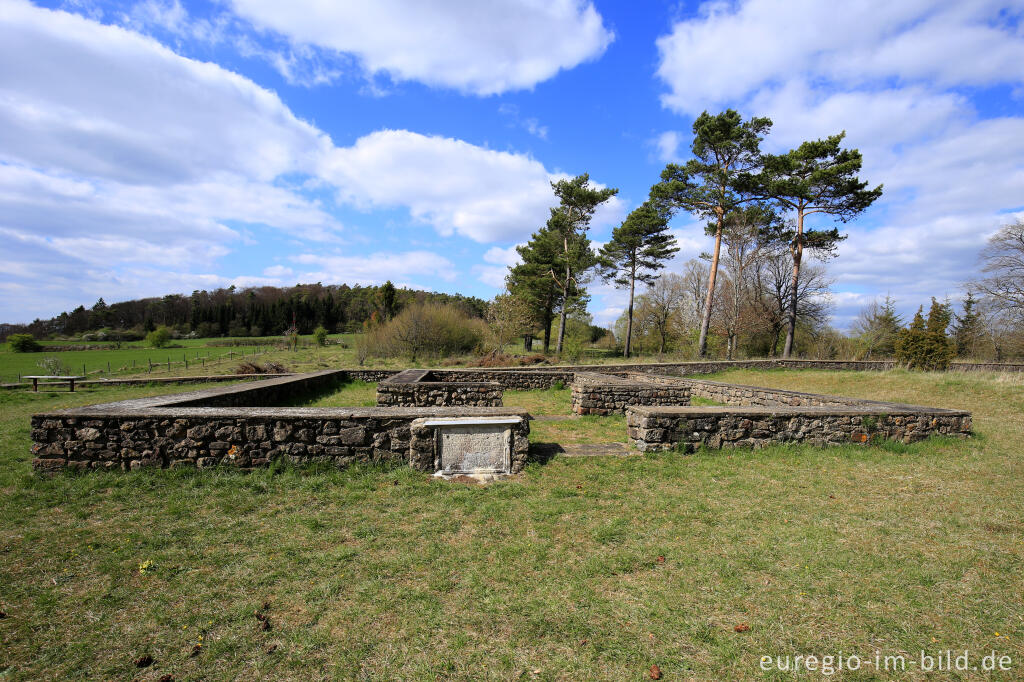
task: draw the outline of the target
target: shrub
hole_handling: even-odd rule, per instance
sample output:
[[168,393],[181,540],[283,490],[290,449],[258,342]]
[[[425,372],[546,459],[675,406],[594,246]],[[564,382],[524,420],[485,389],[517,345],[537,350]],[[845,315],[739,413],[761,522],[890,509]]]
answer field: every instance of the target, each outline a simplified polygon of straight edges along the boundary
[[370,327],[363,340],[367,354],[381,357],[409,357],[413,362],[419,357],[438,357],[468,353],[479,347],[486,333],[486,325],[482,320],[470,318],[460,309],[454,306],[434,303],[423,303],[408,306],[392,319],[379,327]]
[[52,356],[48,356],[41,359],[37,364],[48,376],[53,376],[70,375],[72,371],[62,363],[58,357]]
[[913,369],[932,370],[945,370],[955,353],[954,343],[945,335],[950,317],[948,305],[938,303],[934,298],[926,323],[920,308],[909,327],[899,331],[895,344],[896,359]]
[[322,326],[318,326],[313,333],[314,338],[318,346],[326,346],[328,333],[327,329]]
[[165,347],[169,344],[171,337],[171,330],[166,326],[160,326],[160,327],[148,333],[146,337],[147,343],[154,348],[161,348]]
[[8,337],[8,342],[10,349],[14,352],[24,353],[27,352],[37,352],[42,350],[42,345],[37,342],[31,334],[13,334]]
[[246,374],[280,374],[289,373],[290,371],[287,367],[279,363],[271,361],[267,361],[262,364],[252,361],[244,361],[237,366],[235,370],[235,374],[243,375]]
[[577,364],[581,359],[589,343],[589,339],[582,334],[570,332],[566,334],[563,345],[563,350],[568,361],[572,364]]

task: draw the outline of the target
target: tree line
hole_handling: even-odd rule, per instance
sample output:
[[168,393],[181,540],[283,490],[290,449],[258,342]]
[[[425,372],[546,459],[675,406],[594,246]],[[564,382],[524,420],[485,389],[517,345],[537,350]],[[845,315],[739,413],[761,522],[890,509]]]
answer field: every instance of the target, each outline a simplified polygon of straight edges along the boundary
[[197,290],[190,295],[173,294],[157,298],[146,298],[108,304],[101,298],[91,308],[79,307],[47,320],[38,319],[27,325],[8,324],[0,325],[3,338],[16,333],[28,333],[38,338],[57,336],[75,337],[105,329],[110,337],[139,338],[160,326],[167,326],[183,334],[194,333],[197,337],[279,335],[294,325],[300,334],[308,334],[320,326],[332,332],[360,332],[366,324],[391,318],[413,303],[434,303],[454,306],[472,318],[484,318],[488,305],[482,298],[398,288],[389,281],[378,286],[302,284],[291,287],[219,288],[211,291]]
[[[760,147],[773,122],[757,116],[746,121],[733,109],[714,115],[704,112],[693,122],[692,158],[684,164],[668,163],[646,200],[613,231],[611,241],[595,252],[587,235],[594,210],[618,191],[592,185],[587,174],[551,183],[558,203],[546,223],[518,250],[522,263],[511,268],[505,284],[509,295],[521,301],[526,310],[525,331],[542,335],[545,352],[550,348],[553,321],[559,320],[555,352],[562,353],[567,317],[584,312],[588,298],[586,284],[596,276],[630,291],[622,338],[626,358],[632,353],[637,282],[648,286],[642,325],[658,327],[664,352],[669,319],[684,320],[689,312],[697,316],[696,356],[707,356],[713,321],[724,316],[729,358],[736,350],[741,321],[751,316],[747,308],[756,309],[774,333],[770,351],[776,353],[779,334],[785,331],[781,357],[792,355],[799,322],[813,322],[821,307],[814,297],[822,290],[823,275],[803,262],[807,251],[826,260],[844,238],[836,226],[814,229],[805,222],[811,215],[823,215],[840,224],[854,219],[882,195],[882,185],[872,188],[858,176],[863,162],[860,151],[841,147],[845,132],[808,142],[780,155],[763,152]],[[678,250],[667,224],[681,210],[707,222],[706,233],[714,238],[713,251],[705,257],[707,264],[687,263],[686,286],[680,277],[657,277]],[[683,309],[682,299],[669,293],[688,286],[702,297]],[[723,246],[729,259],[728,286],[719,286]],[[654,311],[657,298],[673,298],[672,310]],[[697,269],[706,273],[706,285],[699,285]],[[721,310],[723,288],[729,307]]]

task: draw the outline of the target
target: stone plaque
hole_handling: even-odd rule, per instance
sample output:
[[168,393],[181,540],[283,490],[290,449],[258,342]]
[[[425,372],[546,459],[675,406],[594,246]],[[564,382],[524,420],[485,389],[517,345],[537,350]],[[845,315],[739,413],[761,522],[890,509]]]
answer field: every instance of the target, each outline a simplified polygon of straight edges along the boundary
[[506,473],[510,471],[511,461],[511,444],[512,438],[509,420],[468,420],[462,421],[453,420],[449,422],[427,422],[438,430],[439,468],[443,473]]

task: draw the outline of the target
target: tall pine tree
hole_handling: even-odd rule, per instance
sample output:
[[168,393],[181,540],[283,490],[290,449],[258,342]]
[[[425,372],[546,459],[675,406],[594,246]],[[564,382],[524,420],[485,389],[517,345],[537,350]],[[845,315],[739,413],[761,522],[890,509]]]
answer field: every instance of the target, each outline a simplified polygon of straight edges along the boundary
[[578,294],[586,280],[587,271],[598,263],[587,234],[591,220],[597,207],[617,194],[618,190],[614,188],[597,188],[590,185],[588,173],[551,183],[555,195],[559,200],[559,205],[552,209],[547,228],[556,235],[562,247],[555,265],[549,273],[561,289],[561,307],[556,352],[561,355],[563,349],[568,311],[567,304],[571,302],[573,288]]
[[835,217],[844,223],[860,214],[882,195],[882,185],[867,190],[867,181],[861,181],[857,175],[862,168],[862,156],[857,149],[843,149],[839,146],[846,132],[818,140],[805,142],[798,147],[782,155],[765,155],[764,168],[757,181],[764,196],[773,200],[785,211],[795,213],[795,228],[792,232],[790,246],[793,264],[791,295],[787,312],[787,334],[783,352],[784,359],[790,357],[793,348],[797,313],[797,295],[800,271],[804,249],[810,249],[826,254],[832,253],[839,241],[845,239],[836,228],[824,230],[810,230],[805,228],[805,217],[814,214],[823,214]]
[[760,144],[763,135],[770,130],[772,123],[768,118],[752,118],[745,122],[736,111],[730,109],[715,116],[705,111],[693,122],[694,140],[690,148],[694,158],[682,165],[668,164],[661,175],[661,181],[652,188],[651,195],[660,205],[673,209],[682,209],[709,221],[708,234],[716,238],[711,258],[708,284],[698,343],[698,352],[701,357],[706,356],[708,331],[710,326],[725,218],[728,214],[752,199],[750,176],[760,169],[761,159]]
[[630,358],[634,307],[635,286],[637,281],[650,285],[655,280],[657,271],[663,268],[667,260],[679,250],[674,239],[668,232],[668,213],[649,200],[632,211],[623,223],[613,230],[611,240],[600,249],[599,258],[603,278],[614,282],[618,288],[629,288],[629,297],[624,355]]

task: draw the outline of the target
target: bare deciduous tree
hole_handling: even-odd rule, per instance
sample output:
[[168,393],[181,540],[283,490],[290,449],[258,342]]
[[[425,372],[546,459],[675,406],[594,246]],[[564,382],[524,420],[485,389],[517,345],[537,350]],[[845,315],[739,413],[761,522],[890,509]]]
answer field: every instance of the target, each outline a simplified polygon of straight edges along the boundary
[[[775,248],[765,252],[754,273],[755,295],[753,299],[763,323],[771,337],[771,355],[777,355],[781,332],[786,328],[793,297],[792,261],[788,248]],[[831,305],[828,297],[832,281],[828,277],[823,265],[812,263],[805,266],[798,281],[796,296],[796,318],[810,325],[821,325],[827,321]]]
[[670,338],[678,333],[689,324],[695,324],[697,319],[696,311],[691,302],[686,288],[684,278],[674,273],[665,273],[656,279],[643,296],[642,306],[637,315],[642,318],[647,328],[658,335],[659,345],[659,353],[664,353],[667,349]]
[[980,256],[983,266],[981,271],[988,276],[977,279],[972,286],[990,300],[991,304],[1015,317],[1024,318],[1024,220],[1019,219],[1012,223],[1005,225],[989,239]]

